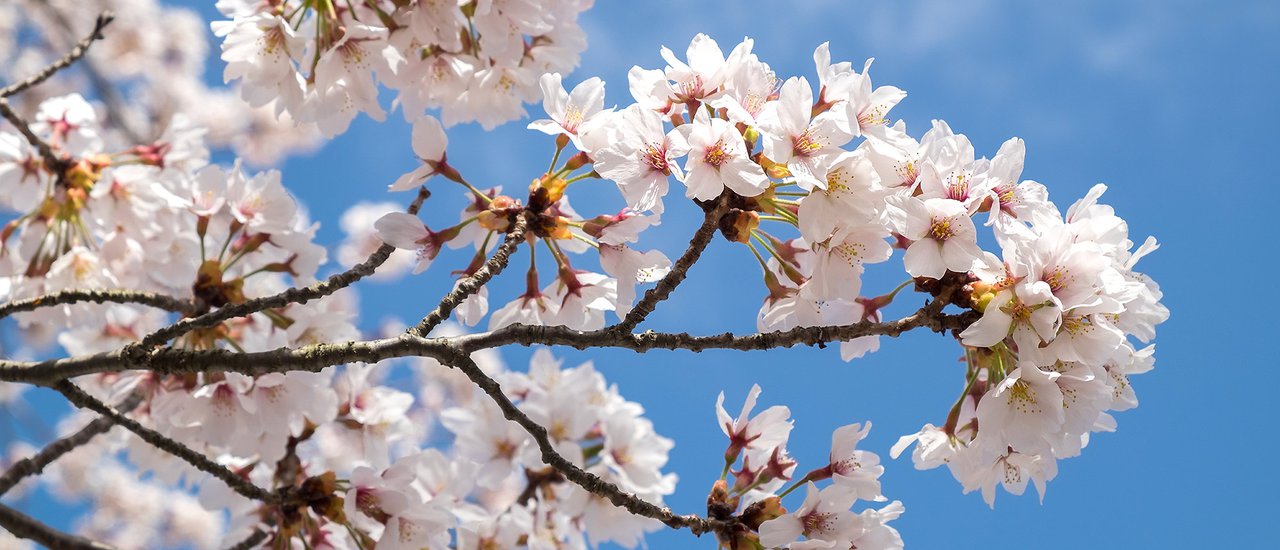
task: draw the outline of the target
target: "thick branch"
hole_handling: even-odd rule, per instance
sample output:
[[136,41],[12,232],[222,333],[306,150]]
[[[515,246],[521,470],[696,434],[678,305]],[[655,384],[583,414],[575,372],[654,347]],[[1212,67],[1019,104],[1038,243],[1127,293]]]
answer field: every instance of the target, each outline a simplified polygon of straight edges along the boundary
[[89,395],[69,381],[64,380],[52,386],[76,406],[93,410],[137,435],[141,439],[163,451],[175,456],[197,468],[221,480],[238,493],[248,498],[268,502],[278,501],[278,495],[257,486],[203,455],[178,442],[144,426],[108,405]]
[[488,376],[464,351],[455,349],[436,358],[443,363],[459,369],[475,384],[483,390],[498,406],[506,418],[519,424],[533,437],[541,452],[541,459],[574,483],[593,494],[609,500],[614,505],[625,509],[633,514],[656,519],[673,528],[688,528],[698,536],[715,528],[715,522],[692,515],[675,515],[670,509],[652,504],[577,466],[558,453],[550,440],[547,429],[531,419],[506,396],[498,382]]
[[[103,416],[94,420],[75,433],[51,442],[34,455],[15,462],[0,478],[0,495],[6,493],[20,482],[24,478],[41,474],[47,466],[69,452],[88,443],[98,435],[108,431],[116,424],[110,419]],[[142,394],[133,394],[119,405],[122,411],[130,411],[142,401]]]
[[829,343],[845,341],[864,336],[896,336],[913,329],[926,327],[938,332],[963,329],[977,319],[978,315],[972,312],[957,315],[931,314],[922,309],[915,314],[895,321],[877,322],[865,321],[841,326],[799,327],[784,331],[739,335],[727,332],[719,335],[696,336],[685,333],[661,333],[650,331],[642,333],[615,333],[604,331],[582,332],[559,326],[512,325],[496,331],[460,336],[452,341],[467,351],[491,348],[509,344],[530,345],[562,345],[581,349],[605,347],[617,347],[643,352],[653,349],[684,350],[699,352],[710,349],[723,349],[745,351],[792,347],[798,345],[821,346]]
[[166,295],[140,291],[118,290],[65,290],[25,300],[10,302],[0,306],[0,318],[7,317],[11,314],[59,305],[81,302],[103,303],[140,304],[180,313],[193,313],[196,305],[189,301]]
[[[910,316],[891,322],[862,322],[839,326],[801,327],[786,331],[744,335],[729,333],[707,336],[696,336],[685,333],[659,333],[650,331],[637,334],[604,330],[584,332],[561,327],[514,325],[490,332],[446,338],[422,338],[407,334],[400,337],[367,341],[312,345],[300,348],[281,348],[265,352],[241,353],[224,350],[205,350],[161,349],[151,355],[149,368],[160,374],[179,374],[212,371],[238,372],[253,375],[294,370],[317,371],[331,365],[353,362],[372,363],[387,359],[415,356],[434,356],[454,345],[468,352],[511,344],[526,345],[561,345],[584,349],[594,347],[616,347],[642,352],[655,349],[702,351],[707,349],[760,350],[799,345],[820,345],[874,335],[895,336],[913,329],[926,327],[938,332],[963,329],[978,318],[976,311],[953,315],[934,312],[931,305]],[[123,350],[90,355],[38,362],[0,361],[0,380],[49,384],[71,377],[104,372],[118,372],[132,368],[122,357]]]
[[60,532],[19,511],[4,505],[0,503],[0,525],[17,537],[31,540],[50,548],[76,550],[113,550],[114,547],[80,537]]
[[694,234],[686,250],[673,266],[670,272],[659,281],[654,288],[648,290],[641,299],[623,319],[609,330],[626,333],[630,332],[643,321],[656,307],[658,303],[666,299],[685,278],[689,269],[695,264],[716,233],[719,223],[729,208],[729,202],[726,194],[717,199],[713,208],[707,212],[703,223]]
[[529,214],[522,211],[517,217],[514,225],[492,257],[472,275],[461,280],[453,290],[443,298],[437,307],[416,326],[408,330],[413,336],[426,336],[440,323],[447,319],[456,307],[486,284],[495,276],[502,272],[512,255],[524,239]]
[[8,97],[38,84],[51,77],[59,71],[64,69],[83,57],[92,43],[102,38],[102,30],[113,21],[114,15],[109,11],[105,11],[98,16],[91,33],[80,41],[65,55],[36,74],[23,80],[0,89],[0,98]]
[[[310,300],[327,296],[373,274],[390,256],[395,248],[384,243],[363,262],[343,272],[331,276],[325,280],[306,287],[294,287],[274,295],[250,300],[218,309],[196,317],[185,319],[147,335],[140,341],[125,348],[124,356],[135,362],[146,361],[146,353],[157,346],[197,329],[213,327],[229,319],[246,316],[269,309],[283,307],[293,303],[304,304]],[[406,211],[411,214],[416,214],[430,194],[425,187],[421,187],[417,196]]]

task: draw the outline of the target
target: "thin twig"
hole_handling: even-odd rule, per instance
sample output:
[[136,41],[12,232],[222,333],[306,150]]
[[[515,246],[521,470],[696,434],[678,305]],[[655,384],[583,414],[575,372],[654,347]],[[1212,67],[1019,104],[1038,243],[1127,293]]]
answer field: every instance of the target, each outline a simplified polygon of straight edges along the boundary
[[114,550],[114,547],[98,542],[58,531],[19,511],[4,505],[0,503],[0,527],[4,528],[17,537],[31,540],[49,548],[75,550]]
[[226,550],[250,550],[256,547],[267,539],[269,535],[267,532],[259,529],[254,529],[256,530],[247,537]]
[[630,332],[643,321],[656,307],[658,303],[666,299],[686,277],[688,271],[697,261],[716,233],[720,221],[730,208],[727,193],[717,199],[712,209],[706,212],[705,219],[690,241],[688,248],[675,263],[670,271],[653,288],[648,290],[641,299],[623,319],[608,330],[622,332]]
[[36,148],[45,164],[46,169],[54,173],[60,181],[65,175],[66,161],[57,155],[49,144],[35,134],[31,129],[28,122],[13,110],[6,99],[0,97],[0,115],[11,123],[26,139],[30,144]]
[[558,453],[550,440],[547,429],[530,418],[508,398],[497,381],[487,375],[466,353],[458,348],[437,357],[442,363],[460,370],[496,403],[506,418],[517,423],[531,435],[539,447],[542,461],[588,492],[603,498],[633,514],[658,520],[673,528],[688,528],[697,536],[715,529],[719,522],[702,518],[696,515],[677,515],[667,508],[655,505],[633,494],[625,492],[615,485],[579,467]]
[[[98,435],[107,432],[116,424],[108,417],[98,417],[75,433],[51,442],[34,455],[15,462],[0,478],[0,495],[6,493],[20,482],[24,478],[41,474],[47,466],[69,452],[88,443]],[[143,399],[143,395],[135,393],[119,405],[120,410],[129,411],[136,407]]]
[[102,30],[114,20],[114,14],[109,11],[104,11],[98,17],[91,33],[80,41],[64,56],[30,77],[0,89],[0,98],[8,97],[43,82],[55,74],[71,65],[84,56],[93,42],[102,39]]
[[524,238],[528,220],[527,212],[521,212],[517,217],[514,225],[492,257],[472,275],[461,280],[453,290],[442,299],[436,309],[422,319],[418,325],[409,329],[409,333],[415,336],[426,336],[440,323],[448,319],[453,310],[466,299],[480,289],[505,268],[510,258]]
[[139,304],[179,313],[193,313],[197,307],[193,302],[162,294],[139,291],[121,290],[66,290],[25,300],[10,302],[0,306],[0,318],[4,318],[15,313],[48,307],[79,302],[133,304]]
[[[157,346],[197,329],[213,327],[229,319],[246,316],[269,309],[282,307],[292,304],[304,304],[310,300],[322,298],[349,286],[362,279],[371,275],[388,259],[395,248],[384,243],[363,262],[349,269],[307,287],[294,287],[274,295],[248,300],[242,303],[221,308],[196,317],[185,319],[144,336],[140,341],[125,347],[123,356],[135,363],[145,362],[148,352]],[[425,187],[421,187],[417,196],[407,209],[409,214],[416,214],[430,194]]]
[[[89,79],[98,97],[105,104],[107,118],[109,123],[119,129],[130,142],[139,144],[144,141],[143,136],[128,124],[125,114],[127,105],[113,84],[102,75],[91,58],[85,58],[82,64],[82,69]],[[47,0],[40,0],[38,3],[61,30],[64,40],[71,43],[76,39],[75,30],[67,16]]]
[[93,410],[132,432],[148,443],[223,481],[232,489],[245,497],[270,503],[279,500],[279,495],[261,488],[234,473],[200,453],[149,428],[126,416],[110,406],[91,396],[66,379],[51,386],[78,407]]

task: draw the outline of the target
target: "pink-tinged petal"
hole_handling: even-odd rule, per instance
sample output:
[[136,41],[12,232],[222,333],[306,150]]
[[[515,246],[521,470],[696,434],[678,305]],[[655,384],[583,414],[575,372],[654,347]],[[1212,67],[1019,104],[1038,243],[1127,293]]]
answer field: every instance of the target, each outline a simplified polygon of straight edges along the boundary
[[432,116],[426,115],[414,122],[412,132],[412,142],[415,153],[421,160],[438,162],[443,159],[448,142],[447,136],[439,120]]
[[824,155],[817,155],[813,156],[797,156],[792,158],[788,164],[789,170],[800,187],[806,190],[811,190],[815,188],[826,190],[827,186],[826,174],[828,173],[831,163],[831,157]]
[[687,187],[686,196],[700,200],[711,200],[719,196],[723,188],[723,183],[715,169],[706,165],[687,166],[688,176],[684,182]]
[[560,123],[556,121],[548,119],[541,119],[529,123],[527,129],[538,131],[550,135],[558,135],[563,133],[567,133]]
[[899,103],[907,96],[906,92],[894,86],[880,86],[870,94],[868,102],[872,109],[877,109],[882,113],[886,113]]
[[878,351],[880,344],[879,336],[864,336],[845,341],[840,343],[840,352],[842,360],[848,362],[862,357],[869,353]]
[[794,149],[791,137],[780,125],[778,121],[778,109],[776,103],[768,103],[758,118],[759,122],[757,129],[759,133],[763,154],[771,160],[778,163],[785,164],[792,159]]
[[828,148],[838,148],[848,143],[853,137],[852,133],[848,131],[848,126],[842,123],[842,116],[833,111],[821,113],[811,121],[808,131],[811,137]]
[[779,92],[778,109],[777,114],[781,129],[791,136],[797,136],[803,133],[809,127],[811,110],[813,103],[812,91],[808,82],[804,77],[792,77],[783,84]]
[[1061,311],[1055,306],[1047,305],[1032,312],[1030,316],[1030,324],[1038,336],[1044,341],[1051,341],[1055,338],[1062,320]]
[[385,215],[374,223],[379,237],[384,242],[397,248],[409,250],[418,250],[421,246],[421,242],[428,237],[429,233],[425,225],[414,215],[398,212],[393,212]]
[[752,197],[762,194],[769,184],[769,179],[764,173],[760,166],[743,157],[734,157],[721,166],[721,175],[724,180],[724,184],[735,192],[745,197]]
[[404,191],[414,189],[421,185],[426,179],[435,173],[433,169],[426,165],[422,165],[412,171],[403,175],[388,187],[388,191]]
[[647,109],[662,109],[670,92],[669,84],[662,70],[658,69],[646,70],[634,65],[628,73],[628,81],[631,94],[638,104]]
[[776,548],[783,547],[799,538],[803,532],[803,525],[800,519],[792,515],[785,515],[765,522],[759,527],[760,544],[767,548]]
[[548,73],[542,75],[539,81],[544,97],[543,105],[545,111],[550,118],[559,122],[563,120],[565,113],[568,96],[562,85],[562,76],[558,73]]
[[963,331],[960,336],[965,345],[975,347],[990,347],[1001,341],[1008,336],[1012,323],[1012,317],[1002,309],[1012,300],[1012,292],[1007,290],[1000,293],[988,303],[981,318]]
[[923,202],[916,198],[897,195],[886,198],[886,212],[900,233],[905,237],[912,240],[919,240],[924,238],[929,232],[931,224],[930,212]]
[[921,277],[940,278],[946,273],[946,266],[942,259],[941,245],[932,239],[923,239],[915,242],[907,249],[904,255],[904,265],[907,272],[914,277]]
[[729,416],[723,405],[725,397],[723,390],[717,398],[716,409],[717,420],[722,431],[727,436],[733,437],[729,431],[733,424],[733,418]]
[[576,107],[581,110],[581,115],[584,119],[602,111],[605,94],[605,84],[599,77],[592,77],[576,85],[568,97],[568,106]]
[[943,261],[949,270],[964,273],[971,270],[982,261],[982,252],[976,243],[967,240],[957,235],[943,243],[942,250]]

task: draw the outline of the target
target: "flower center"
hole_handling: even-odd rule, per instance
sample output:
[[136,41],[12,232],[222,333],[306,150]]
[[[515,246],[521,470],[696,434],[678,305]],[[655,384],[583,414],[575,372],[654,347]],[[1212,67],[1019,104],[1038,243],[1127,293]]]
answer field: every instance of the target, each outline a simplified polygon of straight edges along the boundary
[[959,172],[951,175],[947,184],[947,198],[963,202],[969,197],[969,186],[972,179],[967,172]]
[[933,218],[929,232],[929,236],[938,241],[945,241],[956,235],[956,230],[953,226],[951,217],[945,217],[941,218]]
[[906,163],[898,165],[896,171],[901,178],[901,185],[908,186],[914,185],[919,174],[919,169],[917,165],[914,161],[907,161]]
[[817,512],[813,512],[804,516],[802,523],[804,529],[803,534],[808,538],[813,538],[812,534],[828,533],[831,529],[835,518],[835,514],[828,512],[823,513]]
[[584,112],[577,105],[569,105],[566,109],[565,119],[563,125],[564,129],[571,133],[576,133],[579,125],[584,121]]
[[883,105],[878,105],[859,112],[858,119],[859,125],[864,128],[874,125],[887,125],[890,121],[885,117],[886,111]]
[[1026,414],[1037,414],[1041,411],[1036,398],[1036,392],[1034,388],[1024,380],[1017,380],[1010,388],[1008,393],[1007,404],[1018,412]]
[[824,146],[812,135],[811,131],[807,130],[801,134],[793,137],[793,149],[795,154],[801,156],[807,156],[821,149]]
[[655,171],[667,173],[669,169],[665,152],[665,148],[655,143],[648,143],[641,154],[641,161],[650,167]]
[[713,146],[707,148],[703,158],[704,162],[718,169],[722,165],[728,161],[730,157],[729,153],[725,149],[725,144],[723,139],[719,139]]
[[1042,281],[1048,284],[1052,292],[1057,292],[1067,286],[1071,280],[1068,269],[1060,266],[1057,266],[1044,274]]

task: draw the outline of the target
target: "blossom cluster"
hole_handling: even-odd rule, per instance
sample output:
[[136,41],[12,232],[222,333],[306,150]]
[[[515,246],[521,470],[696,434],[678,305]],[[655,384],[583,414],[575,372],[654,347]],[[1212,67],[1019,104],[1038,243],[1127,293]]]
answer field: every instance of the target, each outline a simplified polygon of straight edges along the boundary
[[359,112],[381,121],[386,115],[378,100],[378,84],[397,90],[396,101],[409,121],[417,118],[426,109],[439,108],[446,123],[477,121],[487,129],[525,115],[523,105],[536,97],[538,76],[547,72],[566,72],[574,67],[587,42],[577,23],[578,14],[592,5],[589,0],[559,0],[552,2],[505,0],[410,2],[342,2],[335,0],[281,0],[277,1],[219,0],[218,7],[229,20],[213,23],[214,32],[224,39],[221,46],[226,82],[240,81],[242,97],[253,107],[267,107],[300,123],[313,124],[328,137],[343,133]]
[[[1057,460],[1077,456],[1088,443],[1091,432],[1115,431],[1116,421],[1107,411],[1124,411],[1138,405],[1129,377],[1150,371],[1154,365],[1154,344],[1139,348],[1129,337],[1147,344],[1155,337],[1155,325],[1168,318],[1157,283],[1132,268],[1139,259],[1158,247],[1151,237],[1134,250],[1125,222],[1097,200],[1106,188],[1099,184],[1060,217],[1056,209],[1028,210],[1026,197],[1042,192],[1031,181],[1009,188],[1015,198],[994,222],[1002,253],[1001,270],[976,272],[970,286],[975,307],[983,316],[959,335],[967,354],[966,388],[941,429],[927,423],[919,433],[903,437],[892,451],[895,457],[913,442],[919,442],[912,456],[917,468],[927,469],[946,464],[967,491],[980,490],[988,503],[993,505],[996,484],[1017,495],[1033,482],[1043,499],[1046,482],[1057,474]],[[1021,213],[1027,222],[1011,220],[1013,213]]]
[[[734,532],[721,535],[723,546],[730,548],[853,548],[869,550],[903,549],[903,542],[897,530],[887,524],[904,513],[902,502],[895,501],[879,508],[868,508],[856,513],[851,509],[858,501],[885,502],[879,479],[884,472],[875,453],[856,448],[869,432],[872,424],[850,424],[836,429],[832,435],[832,445],[826,464],[797,479],[793,476],[799,463],[788,455],[786,444],[793,426],[787,406],[774,406],[751,416],[761,389],[756,384],[750,391],[738,417],[731,417],[723,407],[724,393],[717,400],[717,419],[729,442],[724,455],[724,473],[713,489],[708,501],[709,515],[719,519],[731,518],[736,512],[742,521]],[[797,509],[789,511],[781,505],[781,499],[803,485],[806,497]],[[819,489],[815,483],[830,480],[825,488]],[[742,465],[736,470],[732,468],[740,460]]]
[[[1125,221],[1101,201],[1102,184],[1061,213],[1042,184],[1022,179],[1025,143],[1012,137],[989,159],[941,120],[915,138],[889,114],[907,93],[871,83],[870,66],[832,60],[826,43],[815,49],[813,76],[778,77],[746,37],[727,53],[708,35],[696,35],[682,57],[663,47],[663,69],[631,68],[628,105],[606,108],[603,80],[564,83],[586,42],[576,20],[590,1],[447,1],[219,0],[224,74],[255,114],[192,108],[210,93],[199,82],[201,46],[178,39],[190,22],[147,26],[165,11],[146,0],[109,0],[122,14],[123,38],[105,39],[93,56],[115,55],[108,78],[137,80],[151,133],[131,136],[129,115],[73,94],[54,94],[28,106],[31,135],[0,129],[0,208],[17,213],[0,230],[0,304],[64,292],[123,289],[167,298],[167,309],[87,300],[14,313],[27,343],[55,340],[72,357],[120,350],[173,323],[316,281],[330,253],[314,241],[318,228],[276,173],[210,163],[210,147],[276,136],[268,127],[227,129],[208,119],[269,120],[288,136],[341,134],[360,111],[382,120],[379,84],[396,90],[420,165],[389,186],[390,191],[423,191],[409,210],[387,202],[356,204],[344,217],[339,262],[350,266],[394,248],[376,277],[428,269],[446,248],[474,250],[455,288],[519,250],[528,257],[525,291],[492,310],[486,286],[458,293],[457,321],[495,331],[516,325],[562,326],[577,331],[605,331],[610,315],[625,323],[642,284],[659,283],[678,266],[664,252],[640,247],[643,232],[661,222],[673,178],[726,240],[757,259],[765,297],[755,321],[759,332],[874,323],[906,288],[928,294],[934,303],[917,314],[970,320],[954,334],[965,358],[962,391],[942,422],[901,438],[890,454],[912,451],[917,469],[947,465],[962,486],[993,503],[996,485],[1018,495],[1034,483],[1042,498],[1059,460],[1079,455],[1094,432],[1115,430],[1114,412],[1137,406],[1129,378],[1153,368],[1155,327],[1168,317],[1158,285],[1134,267],[1159,245],[1151,237],[1135,248]],[[634,548],[663,523],[615,506],[606,495],[584,489],[547,462],[551,452],[631,496],[657,506],[675,490],[676,476],[664,470],[673,443],[589,363],[568,369],[546,349],[537,349],[527,370],[508,369],[491,349],[470,354],[503,395],[430,358],[387,361],[417,373],[408,383],[385,364],[320,365],[286,372],[216,367],[197,373],[118,369],[74,382],[106,403],[140,402],[126,414],[165,438],[208,457],[245,483],[290,496],[276,503],[246,498],[247,491],[118,430],[79,449],[51,469],[54,494],[95,502],[82,531],[124,546],[228,546],[262,530],[273,548],[589,548],[608,542]],[[826,463],[801,476],[786,447],[793,424],[784,405],[752,415],[760,390],[756,385],[735,419],[717,402],[717,421],[729,442],[708,500],[707,521],[728,548],[902,548],[902,539],[890,524],[905,508],[881,495],[879,456],[859,448],[871,423],[838,427]],[[348,288],[321,300],[289,303],[184,332],[170,344],[178,350],[256,352],[360,340],[356,291]],[[525,115],[523,104],[538,98],[546,116],[527,125],[552,143],[549,168],[530,173],[528,188],[476,187],[449,158],[446,126],[469,120],[490,127]],[[461,187],[466,202],[455,224],[422,221],[417,209],[437,182]],[[623,207],[580,215],[569,203],[574,190],[603,180],[617,185]],[[899,249],[906,282],[885,294],[863,289],[865,266],[889,262]],[[846,362],[879,348],[877,335],[839,342]],[[545,428],[545,440],[511,419],[520,415]],[[0,402],[16,401],[21,389],[0,384]],[[391,324],[383,336],[426,336]],[[790,510],[782,501],[803,487],[806,498]],[[457,337],[462,329],[445,323],[432,336]],[[157,67],[175,67],[172,82],[158,78]],[[77,416],[59,428],[67,434],[84,421]],[[0,24],[19,19],[0,5]]]
[[[556,283],[541,290],[532,253],[526,292],[492,314],[490,330],[516,323],[560,325],[579,330],[602,329],[606,310],[622,319],[633,305],[636,284],[659,280],[672,266],[663,252],[632,250],[642,230],[659,223],[671,178],[684,185],[685,195],[709,210],[721,199],[730,207],[718,226],[724,238],[746,246],[759,261],[767,294],[756,323],[762,332],[879,321],[881,311],[908,285],[937,294],[945,284],[960,287],[950,302],[983,315],[959,336],[967,364],[964,395],[943,428],[928,426],[920,436],[931,441],[921,468],[948,462],[968,491],[983,487],[988,502],[996,479],[1019,494],[1027,480],[1046,481],[1056,473],[1056,459],[1077,455],[1092,431],[1114,429],[1114,420],[1104,412],[1134,405],[1127,377],[1151,369],[1153,348],[1136,349],[1129,336],[1148,343],[1167,314],[1158,285],[1134,269],[1135,262],[1158,246],[1151,238],[1135,249],[1125,222],[1097,200],[1106,187],[1099,185],[1062,215],[1039,182],[1021,179],[1026,151],[1022,139],[1009,138],[990,159],[978,156],[969,139],[938,120],[917,140],[888,115],[906,93],[896,87],[872,85],[869,59],[858,73],[850,62],[831,62],[827,43],[814,50],[816,86],[802,75],[783,80],[753,53],[749,37],[726,54],[712,38],[698,34],[682,59],[664,47],[665,69],[632,68],[628,79],[634,103],[620,108],[604,108],[604,82],[590,77],[567,91],[558,73],[541,77],[547,118],[529,123],[530,129],[557,137],[551,168],[532,181],[526,201],[471,186],[446,157],[448,142],[439,121],[426,116],[414,125],[414,147],[423,165],[390,187],[405,190],[436,174],[467,187],[473,197],[456,226],[434,231],[409,214],[387,214],[375,226],[384,242],[417,252],[421,271],[445,245],[477,244],[480,259],[496,234],[509,230],[518,211],[533,214],[533,237],[545,241],[556,263]],[[578,215],[567,203],[571,184],[598,178],[614,181],[627,205],[618,214]],[[888,261],[899,248],[908,280],[892,292],[870,297],[861,287],[865,265]],[[604,274],[576,269],[564,251],[597,250]],[[876,335],[841,342],[841,355],[846,361],[879,348]],[[474,325],[488,312],[488,296],[483,291],[469,298],[460,319]],[[981,248],[980,227],[1000,247],[1000,256]],[[560,166],[556,164],[570,144],[578,151]],[[947,453],[962,454],[964,467]]]
[[[172,376],[143,370],[81,377],[77,382],[105,401],[143,397],[133,417],[170,439],[211,457],[261,487],[295,487],[318,503],[307,520],[244,498],[219,481],[123,431],[79,449],[56,468],[50,482],[60,497],[95,502],[81,532],[133,547],[183,543],[203,547],[225,547],[270,523],[272,540],[327,541],[319,547],[354,548],[376,540],[380,547],[416,548],[458,538],[464,548],[548,544],[576,548],[611,540],[633,547],[660,523],[630,514],[572,484],[543,463],[531,438],[461,374],[423,359],[418,397],[384,381],[385,368],[357,365],[251,376],[229,371]],[[4,208],[19,213],[3,230],[1,302],[12,302],[65,290],[123,290],[160,292],[188,304],[190,316],[312,281],[328,253],[312,240],[318,227],[283,186],[279,172],[247,173],[239,166],[210,165],[202,133],[180,119],[155,143],[126,147],[103,131],[89,102],[77,95],[49,99],[40,106],[32,128],[64,164],[53,167],[18,134],[0,133],[0,188]],[[534,419],[549,427],[558,451],[588,471],[655,503],[675,490],[675,476],[662,471],[673,442],[658,435],[638,404],[624,400],[590,364],[566,369],[544,349],[536,353],[528,373],[507,371],[495,356],[476,357]],[[250,352],[357,339],[355,291],[347,290],[325,300],[270,309],[186,334],[173,344],[182,349]],[[174,316],[138,305],[82,302],[14,314],[29,335],[49,331],[69,354],[82,355],[119,349],[172,322]],[[453,434],[451,442],[436,440],[426,427],[439,424]],[[118,518],[131,511],[136,515],[124,530]],[[221,510],[232,511],[232,524],[224,527]],[[158,482],[133,481],[146,471]],[[17,400],[21,386],[2,387]],[[32,450],[14,448],[17,458]]]
[[65,54],[70,44],[88,34],[98,13],[113,12],[114,20],[86,55],[85,66],[59,74],[39,86],[10,99],[21,112],[32,112],[45,99],[91,90],[107,103],[99,119],[106,132],[144,141],[159,137],[176,117],[186,117],[194,127],[205,129],[207,143],[213,148],[229,148],[248,163],[266,166],[291,153],[312,149],[319,145],[320,136],[313,125],[301,125],[286,117],[279,118],[268,108],[255,108],[242,101],[235,89],[212,87],[204,81],[209,50],[208,23],[193,9],[152,0],[22,0],[0,4],[0,59],[10,60],[0,70],[5,83],[20,81]]

